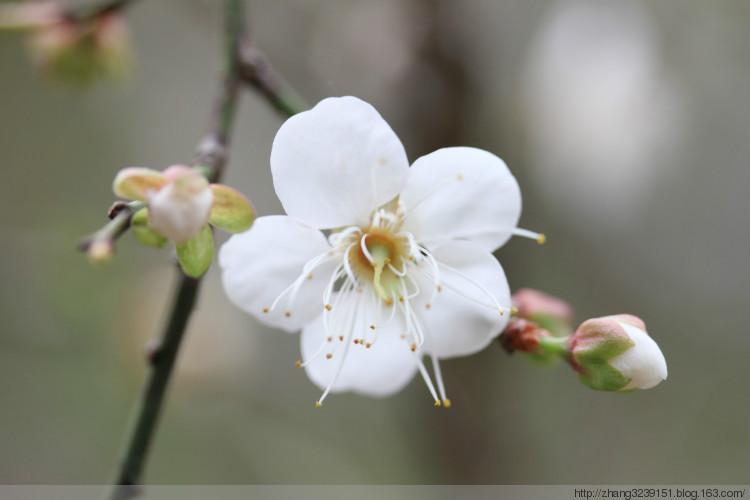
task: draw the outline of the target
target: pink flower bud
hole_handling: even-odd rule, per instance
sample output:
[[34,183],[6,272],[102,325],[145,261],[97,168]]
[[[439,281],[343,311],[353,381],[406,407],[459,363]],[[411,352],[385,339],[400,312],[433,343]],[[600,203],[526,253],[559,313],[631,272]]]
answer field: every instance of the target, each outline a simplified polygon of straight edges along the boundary
[[566,302],[558,298],[538,290],[527,288],[522,288],[515,292],[512,297],[513,304],[518,310],[518,316],[524,318],[532,318],[536,315],[542,314],[555,317],[566,322],[571,322],[573,319],[573,308]]
[[180,165],[170,167],[164,171],[165,185],[156,191],[148,192],[149,221],[152,228],[162,235],[179,244],[187,241],[197,234],[208,222],[213,201],[213,194],[206,179],[192,168]]
[[570,340],[571,363],[579,372],[582,381],[594,389],[613,391],[623,391],[652,388],[667,378],[667,366],[664,356],[655,341],[647,334],[645,325],[641,319],[631,315],[621,314],[612,316],[590,319],[581,324]]
[[62,16],[54,22],[43,25],[33,31],[30,42],[32,56],[37,66],[49,74],[71,83],[87,83],[99,77],[122,77],[127,74],[132,64],[132,57],[127,30],[124,21],[117,15],[111,14],[88,21],[74,22]]

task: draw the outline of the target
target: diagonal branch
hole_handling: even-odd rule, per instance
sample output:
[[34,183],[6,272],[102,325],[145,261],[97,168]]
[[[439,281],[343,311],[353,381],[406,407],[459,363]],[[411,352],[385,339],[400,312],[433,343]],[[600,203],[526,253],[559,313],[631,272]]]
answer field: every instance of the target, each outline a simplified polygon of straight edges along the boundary
[[[142,395],[135,424],[130,434],[117,479],[117,486],[112,493],[112,499],[123,500],[131,498],[137,494],[149,449],[153,439],[166,391],[184,335],[199,290],[200,280],[188,277],[180,272],[174,295],[174,302],[163,334],[158,343],[149,354],[150,373]],[[227,159],[228,145],[238,101],[240,85],[239,64],[239,48],[244,32],[244,0],[225,0],[225,27],[226,31],[225,66],[222,86],[213,112],[209,131],[201,142],[197,154],[196,167],[205,169],[205,175],[213,181],[220,179]],[[120,231],[119,223],[129,217],[126,211],[120,211],[111,222]],[[111,236],[116,236],[114,229]]]
[[289,117],[303,111],[309,107],[297,93],[272,66],[264,54],[252,45],[248,44],[242,47],[240,73],[244,82],[263,96],[274,109],[284,117]]
[[[240,16],[235,16],[227,19],[227,29],[236,30],[237,36],[226,41],[225,53],[236,55],[225,60],[225,74],[222,91],[218,97],[212,117],[210,131],[202,140],[197,151],[195,165],[211,182],[215,182],[220,178],[227,156],[228,133],[236,110],[236,101],[241,87],[246,85],[264,97],[271,107],[283,117],[289,117],[309,108],[299,95],[273,67],[263,53],[247,42]],[[143,206],[118,202],[114,206],[120,210],[109,212],[110,221],[97,231],[83,238],[78,248],[87,253],[92,261],[105,260],[113,255],[115,241],[129,229],[132,215]],[[111,0],[110,5],[124,4],[131,0]]]
[[70,22],[79,23],[94,20],[94,19],[116,13],[124,9],[137,0],[107,0],[101,3],[90,5],[84,5],[69,7],[64,13],[65,18]]

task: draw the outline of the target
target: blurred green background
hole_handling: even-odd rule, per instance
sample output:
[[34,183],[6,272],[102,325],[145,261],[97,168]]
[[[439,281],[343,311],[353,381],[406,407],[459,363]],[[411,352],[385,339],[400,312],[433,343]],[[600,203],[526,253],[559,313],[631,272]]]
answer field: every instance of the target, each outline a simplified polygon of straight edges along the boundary
[[[147,471],[148,482],[160,483],[747,483],[750,446],[748,246],[750,242],[750,3],[744,0],[419,1],[251,0],[252,39],[308,101],[351,93],[373,103],[401,136],[411,160],[441,146],[471,144],[502,156],[517,176],[524,195],[522,226],[547,232],[547,246],[516,238],[498,253],[514,289],[530,285],[566,298],[576,306],[578,319],[626,311],[642,316],[668,359],[670,378],[654,390],[625,395],[593,392],[580,385],[568,367],[539,368],[494,346],[477,355],[444,363],[443,371],[454,408],[437,412],[418,378],[403,392],[383,400],[338,394],[320,411],[312,406],[320,393],[293,364],[299,353],[298,337],[264,328],[227,302],[215,267],[209,273],[182,353]],[[113,175],[124,165],[162,167],[189,160],[203,131],[217,83],[220,16],[218,1],[141,0],[127,15],[138,60],[133,78],[121,84],[100,84],[84,91],[61,87],[34,74],[21,37],[0,32],[0,145],[3,175],[0,191],[0,483],[100,483],[111,479],[144,376],[142,346],[159,332],[174,276],[170,252],[141,248],[127,235],[120,242],[116,261],[94,269],[74,250],[79,237],[104,223]],[[250,94],[243,100],[226,180],[251,197],[260,214],[282,213],[271,184],[268,160],[272,139],[281,122],[260,97]]]

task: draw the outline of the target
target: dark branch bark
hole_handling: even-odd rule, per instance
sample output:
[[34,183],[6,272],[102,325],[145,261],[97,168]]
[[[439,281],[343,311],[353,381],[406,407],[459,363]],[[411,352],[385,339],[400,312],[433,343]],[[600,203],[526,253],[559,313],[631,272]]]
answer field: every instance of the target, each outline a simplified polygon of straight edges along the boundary
[[[143,392],[136,422],[130,435],[117,480],[117,485],[111,497],[116,500],[129,499],[138,493],[137,485],[141,479],[149,449],[153,439],[166,392],[189,319],[193,311],[201,280],[188,277],[180,272],[171,311],[163,334],[157,345],[149,354],[150,374]],[[225,67],[222,86],[211,119],[210,130],[200,144],[196,166],[205,169],[206,176],[213,181],[219,180],[227,160],[228,143],[238,101],[239,87],[239,49],[244,33],[243,29],[244,17],[243,0],[225,0],[226,28]],[[120,219],[126,211],[121,211],[112,222]]]
[[121,11],[137,0],[107,0],[100,3],[88,5],[83,5],[69,8],[64,14],[66,19],[71,22],[77,23],[89,21],[94,19]]

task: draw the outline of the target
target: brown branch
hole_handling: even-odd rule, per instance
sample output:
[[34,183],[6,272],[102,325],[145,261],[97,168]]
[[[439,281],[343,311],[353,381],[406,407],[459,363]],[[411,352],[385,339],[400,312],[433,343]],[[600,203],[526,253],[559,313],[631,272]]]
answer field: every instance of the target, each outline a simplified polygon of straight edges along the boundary
[[73,23],[80,23],[93,20],[97,18],[116,13],[123,10],[137,0],[107,0],[101,3],[75,6],[73,6],[66,9],[63,14],[66,20]]
[[[136,495],[150,447],[153,440],[166,392],[189,319],[197,299],[201,279],[191,278],[180,272],[171,310],[163,335],[149,354],[150,373],[142,395],[136,421],[130,434],[117,479],[117,486],[111,494],[114,500],[126,500]],[[220,179],[227,158],[228,144],[239,96],[239,48],[244,32],[244,0],[225,0],[225,23],[226,29],[225,66],[223,82],[210,122],[210,129],[199,145],[196,166],[204,170],[205,176],[214,181]],[[116,214],[114,221],[127,216],[127,211],[123,210]]]
[[283,116],[288,117],[305,110],[309,107],[298,94],[273,67],[263,53],[252,45],[248,44],[242,47],[240,73],[243,81],[266,99],[273,108]]

